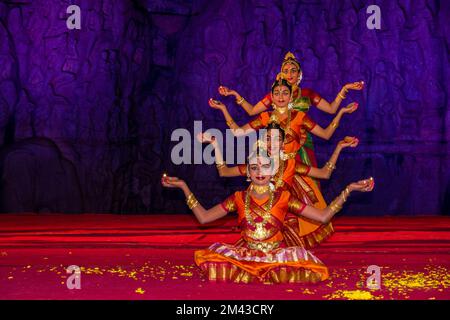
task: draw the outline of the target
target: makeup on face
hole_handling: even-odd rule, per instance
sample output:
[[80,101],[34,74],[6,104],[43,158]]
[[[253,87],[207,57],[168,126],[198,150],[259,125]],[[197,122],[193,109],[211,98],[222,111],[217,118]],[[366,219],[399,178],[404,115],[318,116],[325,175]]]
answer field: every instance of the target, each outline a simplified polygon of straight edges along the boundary
[[252,160],[249,165],[249,170],[250,176],[252,180],[253,181],[259,184],[263,184],[268,183],[271,177],[271,161],[269,158],[265,157],[259,157],[252,159]]

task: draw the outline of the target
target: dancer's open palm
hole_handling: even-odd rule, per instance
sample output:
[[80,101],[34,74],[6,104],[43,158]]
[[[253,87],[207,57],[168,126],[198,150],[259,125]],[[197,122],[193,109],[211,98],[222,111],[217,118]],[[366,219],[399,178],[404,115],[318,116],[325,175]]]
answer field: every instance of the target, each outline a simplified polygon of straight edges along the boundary
[[339,146],[342,148],[351,147],[356,147],[359,143],[359,139],[355,137],[346,136],[344,139],[339,142]]
[[364,88],[364,81],[358,81],[360,82],[355,82],[346,84],[344,87],[345,89],[350,90],[363,90]]
[[227,87],[223,86],[219,86],[218,90],[220,95],[224,96],[235,95],[236,93],[235,91],[230,89]]
[[342,111],[342,112],[350,114],[357,110],[358,108],[358,103],[354,102],[352,103],[351,103],[347,106],[341,109]]
[[352,183],[348,186],[352,192],[353,191],[368,192],[372,191],[375,185],[374,179],[372,178],[368,178],[370,179],[367,179]]
[[185,181],[180,179],[176,177],[163,176],[161,180],[163,186],[169,188],[181,188],[185,186],[187,186],[186,185]]
[[208,104],[213,108],[216,109],[221,110],[225,109],[225,105],[221,102],[217,100],[215,100],[211,98],[211,99],[208,100]]

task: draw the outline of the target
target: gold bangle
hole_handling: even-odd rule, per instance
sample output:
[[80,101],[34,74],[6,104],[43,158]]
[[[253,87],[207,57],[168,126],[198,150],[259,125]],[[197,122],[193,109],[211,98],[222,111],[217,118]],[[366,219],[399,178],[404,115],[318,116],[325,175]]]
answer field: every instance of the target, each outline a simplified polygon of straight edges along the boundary
[[325,165],[328,170],[332,171],[336,169],[336,166],[330,162],[326,162],[326,163]]
[[340,93],[337,95],[343,100],[347,99],[346,98],[346,96]]
[[333,129],[336,129],[339,125],[339,123],[337,122],[332,122],[331,126],[332,126]]
[[191,200],[195,198],[195,197],[192,192],[186,197],[186,202],[190,202]]
[[241,105],[245,100],[242,96],[241,99],[238,101],[237,99],[236,102],[237,104]]
[[198,200],[196,199],[192,192],[191,192],[186,199],[186,202],[188,206],[191,210],[199,204]]
[[199,204],[200,203],[196,200],[189,205],[189,209],[191,210],[198,206]]
[[199,203],[197,200],[189,204],[188,205],[190,210],[191,210],[198,206],[199,204]]

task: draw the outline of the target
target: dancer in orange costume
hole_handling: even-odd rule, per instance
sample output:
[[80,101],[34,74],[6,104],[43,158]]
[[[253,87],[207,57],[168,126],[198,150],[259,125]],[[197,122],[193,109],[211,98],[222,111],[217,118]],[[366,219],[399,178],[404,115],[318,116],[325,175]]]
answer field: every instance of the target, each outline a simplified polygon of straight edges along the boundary
[[[329,179],[332,173],[336,167],[336,163],[342,149],[349,147],[356,147],[360,141],[354,137],[346,137],[339,142],[335,150],[330,158],[322,168],[311,167],[297,161],[293,158],[288,158],[283,152],[284,131],[277,123],[270,123],[266,130],[265,142],[256,143],[254,149],[258,145],[265,144],[262,147],[266,149],[267,155],[271,157],[278,171],[273,178],[273,183],[276,188],[283,188],[289,191],[305,203],[313,205],[310,200],[316,196],[313,190],[303,184],[298,186],[298,181],[303,181],[311,177],[321,179]],[[245,164],[233,166],[228,166],[223,159],[222,153],[218,144],[215,138],[206,133],[198,135],[197,139],[201,142],[205,143],[209,143],[214,147],[216,164],[220,177],[226,177],[247,176],[247,181],[249,181],[249,173]],[[306,236],[306,237],[299,236],[298,224],[296,222],[296,217],[288,214],[285,223],[285,228],[287,241],[293,240],[288,244],[310,248],[315,246],[314,238]],[[313,225],[317,225],[319,230],[327,225],[321,225],[314,221],[310,221]],[[294,185],[296,189],[292,190]]]
[[291,195],[289,191],[274,187],[270,182],[272,175],[272,163],[271,158],[263,156],[257,151],[249,157],[248,161],[251,183],[247,190],[239,191],[230,196],[223,202],[207,210],[200,204],[184,181],[174,177],[163,176],[162,181],[163,186],[182,189],[186,197],[187,204],[201,224],[208,223],[226,216],[229,212],[238,211],[238,222],[241,227],[241,241],[236,245],[220,243],[215,243],[206,249],[195,251],[195,262],[205,273],[210,281],[217,281],[241,283],[259,282],[266,283],[297,283],[322,281],[328,278],[328,269],[317,257],[303,247],[287,245],[282,230],[284,218],[288,212],[324,223],[329,222],[334,215],[341,209],[351,192],[356,191],[368,192],[374,188],[374,182],[372,178],[351,184],[327,207],[323,209],[318,209],[303,203]]
[[[246,135],[260,129],[264,128],[271,122],[276,122],[283,128],[285,135],[283,147],[284,154],[288,157],[295,157],[295,155],[305,142],[305,136],[303,132],[308,131],[315,135],[328,140],[333,134],[338,126],[341,119],[344,114],[353,112],[358,108],[358,104],[352,103],[345,108],[341,108],[337,115],[328,127],[324,129],[317,124],[307,116],[304,112],[293,110],[289,104],[293,98],[292,86],[285,78],[284,74],[280,73],[271,88],[271,96],[274,106],[275,111],[267,111],[260,114],[249,123],[239,127],[234,121],[228,111],[226,106],[219,101],[211,99],[208,101],[211,107],[222,111],[229,127],[236,136]],[[289,224],[294,232],[298,235],[299,241],[303,243],[307,248],[311,248],[319,244],[330,236],[334,231],[331,223],[325,225],[321,225],[304,217],[296,218],[289,217]],[[305,176],[295,175],[291,187],[291,193],[306,203],[320,209],[326,208],[326,203],[318,186],[311,177]]]
[[[345,84],[332,102],[330,103],[313,90],[308,88],[301,88],[300,85],[303,75],[300,63],[296,58],[293,53],[288,52],[285,56],[281,66],[281,71],[290,85],[292,86],[293,96],[291,104],[293,109],[307,113],[312,105],[322,111],[331,114],[335,114],[349,90],[362,90],[364,87],[364,82],[362,81]],[[254,105],[245,100],[237,91],[230,89],[224,86],[219,86],[219,93],[224,96],[234,96],[236,99],[236,103],[240,105],[249,115],[255,115],[268,110],[273,106],[273,100],[270,92],[264,98]],[[317,167],[317,163],[314,151],[314,147],[312,138],[308,131],[302,132],[305,141],[298,153],[300,160],[305,164],[310,166]]]

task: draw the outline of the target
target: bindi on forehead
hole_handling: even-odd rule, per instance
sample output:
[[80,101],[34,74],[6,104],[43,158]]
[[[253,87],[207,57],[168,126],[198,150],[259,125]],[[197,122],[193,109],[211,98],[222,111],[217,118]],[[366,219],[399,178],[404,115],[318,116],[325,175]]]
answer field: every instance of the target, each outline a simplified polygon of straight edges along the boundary
[[283,71],[287,72],[288,71],[297,71],[298,69],[293,65],[286,65],[284,69],[283,67]]
[[260,156],[256,158],[252,158],[249,162],[250,165],[257,165],[262,166],[260,165],[270,164],[270,159],[266,157],[262,157]]
[[265,165],[270,164],[270,160],[267,158],[258,158],[257,161],[258,165],[262,166]]
[[280,92],[284,93],[288,92],[289,94],[289,89],[287,87],[283,86],[284,87],[276,87],[273,92],[276,93],[280,93]]

